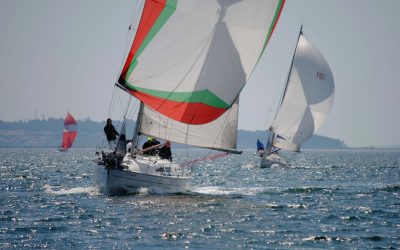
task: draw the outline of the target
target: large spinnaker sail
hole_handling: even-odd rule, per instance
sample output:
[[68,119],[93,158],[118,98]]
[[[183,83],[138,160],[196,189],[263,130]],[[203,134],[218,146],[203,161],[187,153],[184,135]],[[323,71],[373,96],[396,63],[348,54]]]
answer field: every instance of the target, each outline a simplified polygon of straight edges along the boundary
[[146,0],[138,29],[126,62],[120,76],[119,83],[129,89],[130,93],[142,101],[145,105],[162,114],[177,121],[187,124],[206,124],[216,119],[229,109],[239,95],[255,66],[272,34],[281,13],[285,0]]
[[236,101],[227,112],[226,112],[215,120],[209,123],[200,125],[191,125],[176,121],[161,114],[145,106],[142,113],[139,131],[143,134],[152,136],[184,144],[200,147],[232,152],[236,152],[238,117],[238,111],[239,101]]
[[326,119],[332,107],[334,96],[334,81],[332,73],[327,62],[319,50],[306,40],[303,35],[300,35],[291,70],[285,94],[280,108],[270,128],[271,131],[279,136],[274,138],[273,145],[282,149],[295,151],[299,150],[301,144],[310,138]]
[[64,121],[64,128],[63,132],[62,143],[60,147],[63,149],[66,149],[71,148],[77,135],[77,123],[73,116],[68,112],[66,117]]

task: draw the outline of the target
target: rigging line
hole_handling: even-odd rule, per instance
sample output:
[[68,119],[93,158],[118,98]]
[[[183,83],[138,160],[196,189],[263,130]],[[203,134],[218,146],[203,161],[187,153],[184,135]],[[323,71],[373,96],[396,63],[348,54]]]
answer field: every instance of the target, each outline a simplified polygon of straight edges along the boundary
[[[107,118],[110,118],[111,114],[113,111],[114,102],[115,98],[115,95],[116,89],[114,84],[113,91],[111,97],[110,103],[108,111]],[[106,146],[106,144],[104,136],[103,135],[101,142],[101,148],[105,148]]]
[[[273,104],[277,102],[279,103],[279,100],[274,100],[277,98],[270,98],[269,105],[267,105],[268,109],[267,110],[267,114],[268,114],[265,121],[265,124],[269,127],[272,123],[274,119],[275,118],[273,118],[278,110],[278,104]],[[278,84],[273,84],[273,97],[274,97],[278,96],[278,90],[279,92]],[[281,69],[281,71],[279,75],[280,76],[279,79],[286,77],[286,74],[285,74],[283,69]]]
[[[108,113],[108,117],[110,117],[111,113],[113,113],[113,112],[115,97],[116,90],[115,85],[114,85],[111,99]],[[119,70],[119,75],[121,71],[125,60],[125,58],[127,47],[127,46],[130,33],[128,30],[128,34],[127,32],[125,43],[123,55],[124,57],[121,61],[120,69]],[[135,9],[140,9],[136,7],[139,1],[135,1],[135,4],[134,9],[136,10],[135,12],[134,10],[130,21],[131,25],[135,16],[137,19],[139,15],[139,10],[138,10]],[[142,0],[141,2],[143,2]]]
[[[128,120],[130,124],[131,122],[133,127],[132,136],[132,141],[133,141],[135,137],[138,130],[136,129],[137,121],[139,118],[138,116],[140,107],[140,102],[134,102],[132,106],[128,115],[127,116],[127,122]],[[133,99],[134,101],[137,99]],[[135,119],[134,121],[134,117],[136,117]]]
[[[294,62],[296,55],[296,51],[297,51],[300,38],[301,37],[303,33],[302,32],[302,28],[303,26],[301,24],[297,40],[293,54],[290,67],[288,72],[284,88],[279,105],[278,110],[279,110],[282,105],[286,95],[286,93],[288,86],[292,70],[293,66],[294,66]],[[277,114],[275,114],[275,119]]]
[[[143,0],[141,1],[137,0],[136,3],[141,3],[137,6],[138,5],[135,5],[135,9],[137,7],[137,11],[138,13],[136,15],[132,16],[132,20],[131,20],[133,25],[135,26],[133,27],[136,27],[134,30],[137,30],[137,27],[138,27],[140,18],[138,18],[142,15],[139,15],[140,10],[143,10],[144,9],[144,5]],[[133,22],[133,18],[135,17],[135,19]]]
[[[140,12],[138,6],[137,6],[139,1],[136,1],[135,0],[135,4],[133,13],[130,20],[130,23],[127,34],[126,35],[125,44],[123,52],[123,57],[121,61],[120,67],[118,73],[118,78],[119,78],[120,75],[125,63],[125,58],[127,57],[127,53],[128,47],[130,47],[133,45],[128,46],[128,43],[129,39],[133,32],[132,31],[137,30],[137,26],[133,23],[135,18],[135,24],[137,20]],[[132,26],[136,27],[134,30],[132,27]],[[144,1],[140,1],[142,3]],[[143,4],[140,4],[140,5],[141,6]],[[118,80],[117,78],[117,82]]]
[[185,162],[180,164],[181,167],[186,167],[190,168],[195,164],[199,162],[209,160],[213,160],[219,158],[224,157],[230,154],[226,152],[223,153],[217,154],[198,158],[190,161]]
[[126,134],[126,129],[127,121],[126,116],[129,109],[130,103],[132,98],[131,97],[130,95],[129,100],[126,106],[125,112],[123,114],[123,119],[120,130],[122,135],[122,127],[123,129],[125,125],[125,132]]
[[110,103],[107,117],[110,117],[111,114],[113,109],[115,96],[114,97],[116,90],[114,85],[113,90]]
[[130,105],[132,98],[131,94],[130,96],[129,94],[129,100],[127,105],[126,108],[124,116],[126,118],[127,115],[129,110]]
[[[140,6],[141,7],[143,8],[138,8],[138,14],[136,15],[135,26],[136,28],[132,30],[135,30],[135,36],[130,46],[131,49],[135,43],[136,33],[137,32],[140,25],[141,24],[143,24],[144,27],[148,26],[149,22],[151,25],[152,20],[148,18],[147,19],[143,19],[139,18],[139,10],[142,9],[142,12],[146,6],[146,4],[149,2],[145,2],[144,5],[142,0]],[[136,57],[137,50],[134,55],[133,53],[132,56],[132,60]],[[123,66],[122,64],[121,66],[120,75],[122,74]],[[131,51],[130,49],[126,58],[128,57]],[[153,9],[151,9],[150,12],[151,14],[153,11]],[[128,72],[126,71],[123,73],[125,74]],[[129,69],[130,65],[129,65],[127,69]],[[162,3],[157,2],[157,3],[161,4]],[[125,64],[127,62],[125,59]],[[132,26],[131,24],[130,28]],[[124,61],[122,62],[123,64],[124,62]],[[141,80],[140,78],[139,81]],[[132,63],[132,61],[130,62]],[[138,81],[137,79],[136,81]],[[130,90],[132,90],[131,88]],[[125,50],[126,52],[126,49]]]
[[[132,111],[135,110],[135,112],[131,112],[131,117],[132,117],[131,119],[133,124],[133,120],[134,114],[135,114],[139,112],[139,109],[137,105],[135,103],[135,105],[132,109]],[[137,121],[136,119],[135,121],[133,129],[132,140],[133,141],[136,135],[135,133]],[[138,118],[138,117],[136,114],[136,118],[137,120]]]
[[[124,105],[125,107],[123,100],[122,102],[122,97],[120,96],[120,92],[118,91],[116,91],[117,95],[118,98],[115,98],[119,100],[120,109],[118,110],[125,110],[125,109]],[[125,112],[122,112],[122,114],[120,113],[121,116],[124,116],[125,114]],[[129,95],[129,99],[131,96],[132,95]]]
[[133,120],[134,115],[137,111],[139,106],[138,103],[139,102],[135,102],[130,110],[129,114],[126,116],[132,119]]
[[[286,73],[286,77],[283,88],[282,92],[281,92],[279,100],[274,109],[270,110],[270,111],[274,113],[274,116],[271,122],[270,126],[271,126],[273,122],[277,117],[279,110],[283,104],[288,86],[291,74],[292,69],[294,64],[294,61],[300,37],[302,34],[302,29],[303,25],[301,23],[299,34],[297,38],[297,40],[293,53],[290,63],[289,71]],[[277,86],[276,88],[276,92],[278,90]],[[274,96],[276,96],[275,94],[274,92]]]

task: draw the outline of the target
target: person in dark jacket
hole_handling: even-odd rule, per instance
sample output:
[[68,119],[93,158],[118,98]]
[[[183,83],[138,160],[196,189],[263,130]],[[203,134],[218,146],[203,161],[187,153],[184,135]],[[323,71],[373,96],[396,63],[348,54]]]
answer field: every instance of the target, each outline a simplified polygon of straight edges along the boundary
[[263,152],[265,150],[264,146],[260,140],[258,138],[257,140],[257,144],[256,142],[257,146],[257,150],[260,151],[262,150]]
[[[147,141],[143,144],[142,148],[143,150],[143,154],[148,155],[156,155],[158,151],[158,147],[155,147],[152,146],[155,146],[160,145],[160,142],[156,139],[152,137],[148,137]],[[153,148],[149,150],[145,150],[145,149],[150,148],[151,146]]]
[[258,157],[263,157],[264,155],[265,150],[264,146],[260,140],[258,138],[257,141],[257,150],[256,155],[260,156]]
[[[143,144],[142,149],[144,150],[152,146],[152,138],[150,137],[148,137],[146,142]],[[143,154],[148,155],[149,155],[149,151],[143,151]]]
[[159,155],[161,159],[167,159],[171,161],[172,161],[172,158],[171,145],[170,141],[166,141],[164,145],[165,146],[162,146],[159,150]]
[[119,134],[116,130],[114,126],[112,124],[112,120],[109,118],[108,117],[106,126],[104,127],[104,131],[106,135],[107,140],[109,144],[110,149],[113,150],[116,145],[116,141],[117,137]]

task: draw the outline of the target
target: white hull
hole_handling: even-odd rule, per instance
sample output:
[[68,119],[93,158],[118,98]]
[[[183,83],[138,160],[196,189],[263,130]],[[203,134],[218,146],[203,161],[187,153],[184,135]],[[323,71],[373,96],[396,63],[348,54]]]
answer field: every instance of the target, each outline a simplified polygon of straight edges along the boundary
[[260,168],[269,168],[273,165],[276,164],[274,165],[286,166],[290,164],[287,161],[277,154],[276,153],[272,153],[265,157],[262,157],[260,163]]
[[165,193],[175,193],[186,192],[189,186],[190,176],[188,172],[181,169],[179,165],[166,160],[162,160],[155,157],[142,157],[134,158],[126,154],[120,168],[112,168],[101,165],[95,165],[93,173],[95,185],[99,186],[102,192],[109,194],[138,193],[141,188],[147,188],[150,192]]

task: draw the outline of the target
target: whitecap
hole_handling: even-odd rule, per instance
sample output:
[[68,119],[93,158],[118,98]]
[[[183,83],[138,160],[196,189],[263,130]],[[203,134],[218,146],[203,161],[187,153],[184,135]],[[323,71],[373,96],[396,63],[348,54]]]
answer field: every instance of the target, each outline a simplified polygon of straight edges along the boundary
[[228,188],[224,187],[224,188],[216,186],[208,186],[204,187],[196,187],[191,190],[194,193],[204,194],[213,195],[255,195],[264,192],[265,188],[242,188],[244,187],[236,188]]
[[257,163],[251,162],[246,162],[248,163],[243,163],[241,167],[246,169],[255,168],[259,166]]
[[81,187],[67,188],[52,186],[47,184],[42,187],[44,188],[46,193],[54,195],[60,195],[79,194],[86,193],[90,195],[96,195],[100,194],[100,191],[98,187],[97,186]]

